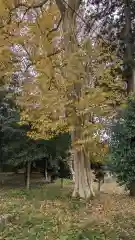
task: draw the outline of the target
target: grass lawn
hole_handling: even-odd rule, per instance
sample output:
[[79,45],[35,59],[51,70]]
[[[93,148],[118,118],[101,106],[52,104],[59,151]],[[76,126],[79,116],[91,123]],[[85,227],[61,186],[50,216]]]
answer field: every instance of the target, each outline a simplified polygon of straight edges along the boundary
[[90,202],[86,203],[82,201],[71,199],[70,194],[72,190],[70,184],[65,184],[65,186],[62,190],[59,183],[47,185],[32,189],[28,192],[22,189],[0,189],[0,217],[9,214],[10,217],[8,221],[0,223],[0,239],[5,240],[43,240],[47,239],[52,240],[95,240],[121,240],[135,240],[135,200],[123,194],[113,193],[102,193]]

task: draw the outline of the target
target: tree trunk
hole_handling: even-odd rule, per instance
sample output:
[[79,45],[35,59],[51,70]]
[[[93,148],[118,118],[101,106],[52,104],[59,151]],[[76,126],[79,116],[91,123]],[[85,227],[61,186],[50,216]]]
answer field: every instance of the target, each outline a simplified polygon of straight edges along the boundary
[[102,180],[98,179],[98,192],[100,192],[101,186],[101,181]]
[[135,181],[133,181],[130,185],[130,196],[135,197]]
[[18,174],[18,167],[15,167],[14,169],[14,173],[17,174]]
[[24,170],[24,183],[26,187],[27,179],[27,165],[26,163]]
[[93,196],[95,195],[93,190],[92,181],[91,172],[90,163],[89,161],[82,150],[77,151],[75,148],[74,162],[75,180],[74,190],[72,195],[73,197],[77,197],[82,198],[87,200]]
[[45,180],[48,181],[48,173],[46,168],[45,171]]
[[26,166],[26,180],[25,178],[26,185],[26,189],[29,190],[30,188],[30,178],[31,168],[31,164],[29,161]]
[[[75,181],[74,186],[73,197],[79,197],[84,199],[88,199],[92,196],[94,196],[94,193],[92,187],[92,178],[91,173],[90,162],[89,160],[82,149],[79,150],[74,147],[73,146],[74,158],[74,171]],[[78,46],[78,42],[76,36],[76,20],[77,14],[76,14],[82,1],[80,0],[68,0],[65,9],[63,7],[66,5],[62,5],[63,1],[57,0],[56,2],[59,8],[63,22],[63,35],[64,39],[65,57],[68,59],[69,56],[75,52]],[[73,106],[71,106],[72,112],[75,117],[76,120],[72,122],[72,126],[74,129],[72,133],[72,145],[74,146],[75,143],[81,139],[81,128],[80,119],[75,112],[76,112],[76,108],[75,110]],[[71,100],[75,101],[74,100],[78,101],[81,97],[82,89],[82,83],[77,82],[79,83],[73,83],[73,88],[75,93],[73,97],[69,93],[68,99]],[[69,72],[65,71],[65,79],[67,78],[68,80],[68,73]],[[74,96],[76,96],[76,99],[74,99]]]
[[65,179],[61,178],[61,188],[63,188],[64,180]]
[[44,176],[46,181],[49,181],[48,177],[47,166],[47,159],[45,159],[45,160],[44,164],[45,162],[44,167]]
[[72,177],[73,184],[75,181],[75,174],[73,164],[74,164],[73,159],[70,159],[70,161],[69,165]]

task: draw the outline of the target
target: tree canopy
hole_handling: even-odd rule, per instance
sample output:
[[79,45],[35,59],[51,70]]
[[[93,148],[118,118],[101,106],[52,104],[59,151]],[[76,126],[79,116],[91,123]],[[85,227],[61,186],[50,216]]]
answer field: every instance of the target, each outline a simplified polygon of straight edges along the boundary
[[[13,116],[11,122],[8,126],[10,128],[9,135],[6,132],[3,140],[4,148],[4,154],[19,162],[31,162],[37,159],[46,158],[46,151],[41,151],[42,147],[46,149],[49,142],[55,148],[51,150],[56,159],[59,154],[59,160],[66,157],[67,153],[63,143],[64,139],[60,144],[57,138],[61,139],[67,136],[71,139],[71,144],[66,140],[66,149],[70,144],[73,157],[75,180],[73,196],[78,196],[84,198],[88,198],[94,194],[92,187],[91,168],[91,163],[95,162],[101,162],[104,158],[105,153],[101,137],[106,128],[107,122],[116,115],[118,109],[125,100],[128,94],[134,90],[134,32],[132,28],[134,25],[134,6],[133,1],[106,1],[54,0],[56,1],[44,0],[38,2],[32,1],[1,0],[1,8],[0,31],[3,34],[0,40],[2,44],[0,47],[3,54],[3,68],[1,72],[8,82],[12,81],[15,75],[18,83],[17,87],[11,87],[18,93],[15,97],[17,108],[14,109]],[[11,155],[10,148],[5,145],[13,136]],[[7,107],[6,111],[9,116],[9,107]],[[17,139],[21,139],[19,146]],[[62,153],[59,147],[62,146]],[[55,147],[56,141],[58,149]]]

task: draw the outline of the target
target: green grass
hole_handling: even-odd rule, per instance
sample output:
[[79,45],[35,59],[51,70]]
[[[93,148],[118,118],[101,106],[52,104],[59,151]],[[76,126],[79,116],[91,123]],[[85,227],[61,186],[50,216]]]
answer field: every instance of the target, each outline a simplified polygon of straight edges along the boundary
[[10,220],[6,223],[0,223],[0,239],[5,240],[43,240],[47,239],[52,240],[108,240],[125,240],[135,240],[135,200],[123,195],[117,195],[101,194],[100,197],[96,198],[89,203],[85,204],[84,201],[75,200],[71,199],[71,187],[67,181],[65,187],[61,190],[59,182],[55,184],[43,186],[39,188],[32,189],[28,192],[23,189],[18,189],[0,190],[0,215],[10,214],[11,216]]

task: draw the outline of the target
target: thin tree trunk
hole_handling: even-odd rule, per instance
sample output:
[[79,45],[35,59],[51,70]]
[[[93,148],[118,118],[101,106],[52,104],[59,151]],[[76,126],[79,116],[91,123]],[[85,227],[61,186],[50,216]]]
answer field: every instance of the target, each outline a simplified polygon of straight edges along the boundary
[[101,181],[102,180],[98,179],[98,192],[100,192],[101,186]]
[[26,176],[26,187],[28,191],[30,188],[30,180],[31,166],[31,162],[29,162],[27,163]]
[[26,187],[27,179],[27,164],[25,164],[24,173],[24,183]]
[[14,173],[17,174],[18,174],[18,168],[16,166],[14,169]]
[[64,179],[62,177],[61,179],[61,188],[63,188],[64,183]]
[[48,173],[46,168],[45,170],[45,178],[47,182],[48,180]]
[[44,176],[46,181],[49,181],[48,178],[47,165],[47,159],[45,159],[44,170]]

